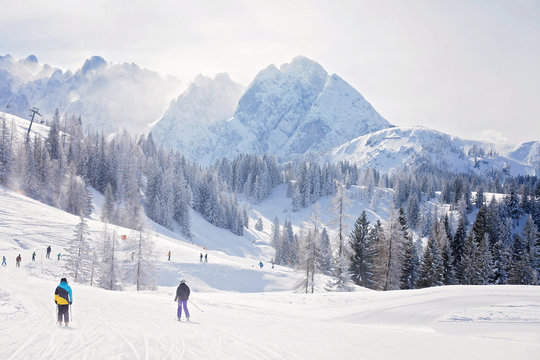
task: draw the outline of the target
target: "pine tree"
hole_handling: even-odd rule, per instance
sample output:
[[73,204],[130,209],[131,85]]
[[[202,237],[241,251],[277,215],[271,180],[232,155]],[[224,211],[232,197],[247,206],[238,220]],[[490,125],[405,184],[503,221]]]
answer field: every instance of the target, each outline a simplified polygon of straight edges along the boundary
[[153,242],[145,232],[141,222],[138,230],[132,236],[134,239],[134,249],[135,255],[134,264],[132,272],[135,277],[135,282],[137,291],[146,290],[154,290],[156,287],[154,249],[153,251],[154,246]]
[[67,253],[67,270],[72,275],[74,282],[83,282],[89,274],[91,260],[89,254],[90,250],[88,242],[89,237],[88,226],[85,218],[81,213],[78,223],[75,228],[74,237],[71,241]]
[[481,208],[480,208],[472,228],[472,234],[477,245],[477,247],[480,245],[484,238],[484,236],[487,230],[487,216],[486,218],[487,210],[485,206]]
[[110,183],[108,183],[105,191],[104,198],[104,204],[102,208],[101,221],[104,222],[108,222],[115,223],[116,214],[115,207],[115,201],[114,196],[112,191],[112,187]]
[[118,258],[118,244],[116,232],[111,233],[108,232],[108,225],[105,221],[104,227],[103,242],[101,252],[100,272],[99,281],[99,286],[108,290],[122,290],[122,286],[121,281],[122,277],[122,273],[120,269],[120,262]]
[[425,249],[420,267],[418,285],[417,283],[418,288],[440,286],[444,284],[443,273],[444,272],[443,265],[443,260],[440,251],[437,239],[433,231],[429,238]]
[[479,253],[476,241],[475,241],[472,232],[466,239],[464,244],[462,256],[461,260],[461,264],[460,283],[464,285],[476,285],[480,284],[481,280],[481,276],[479,266],[477,261]]
[[280,242],[280,227],[278,218],[275,216],[273,221],[272,228],[272,238],[271,243],[273,247],[277,250],[279,246]]
[[413,239],[412,234],[409,233],[405,213],[401,207],[399,213],[398,220],[401,226],[401,231],[403,234],[403,255],[400,282],[400,289],[415,289],[418,278],[419,262],[417,251]]
[[347,285],[349,278],[348,272],[349,266],[348,262],[349,258],[349,250],[345,241],[345,224],[347,216],[347,210],[351,202],[347,195],[347,192],[344,186],[339,186],[336,196],[331,201],[329,211],[334,216],[330,224],[338,226],[337,243],[335,249],[332,271],[334,279],[334,286],[343,291]]
[[512,260],[512,253],[510,248],[504,245],[502,239],[499,239],[493,248],[494,268],[493,282],[496,284],[507,284],[511,268]]
[[191,224],[190,209],[191,199],[192,195],[186,180],[183,172],[176,175],[173,183],[173,187],[174,197],[173,204],[174,210],[173,217],[177,222],[180,226],[182,232],[186,237],[191,238]]
[[353,230],[349,236],[349,243],[352,250],[352,254],[350,258],[350,265],[349,270],[352,275],[352,279],[357,285],[369,288],[374,288],[375,244],[371,242],[373,238],[369,236],[369,222],[365,211],[363,211],[361,215],[356,221],[354,225]]
[[404,245],[406,241],[404,233],[398,215],[395,214],[395,210],[391,210],[390,215],[385,227],[385,237],[386,247],[384,263],[385,270],[384,279],[384,285],[383,290],[396,290],[400,288],[400,284],[401,272],[403,267]]
[[489,284],[492,277],[494,273],[494,268],[492,259],[492,255],[490,249],[490,244],[489,235],[486,233],[478,249],[478,256],[476,259],[478,266],[480,278],[479,279],[481,285]]
[[404,254],[403,261],[402,274],[400,280],[400,289],[415,289],[418,281],[420,263],[416,246],[411,235],[406,240],[404,247]]
[[327,275],[331,273],[332,267],[332,250],[329,237],[326,228],[323,228],[321,235],[320,242],[320,258],[319,265],[321,272]]
[[303,275],[299,284],[299,289],[303,289],[305,293],[314,292],[314,286],[315,274],[318,270],[319,249],[318,244],[318,236],[317,231],[310,229],[305,235],[301,234],[301,247],[299,268],[303,271]]
[[4,185],[8,185],[14,169],[14,161],[13,136],[11,132],[8,127],[6,120],[4,118],[0,118],[0,184]]
[[523,237],[518,234],[515,234],[514,239],[514,245],[512,257],[512,263],[508,283],[512,284],[523,285],[531,285],[534,281],[533,269],[531,265],[532,261],[529,251],[527,251],[527,241]]
[[50,157],[53,160],[60,160],[61,156],[60,154],[61,150],[60,136],[60,129],[59,127],[60,117],[58,109],[56,109],[53,119],[49,128],[49,132],[46,141]]
[[263,218],[259,217],[255,225],[255,230],[259,231],[263,231],[263,224],[262,219]]
[[420,216],[419,214],[420,212],[418,196],[414,193],[408,198],[406,210],[407,216],[407,222],[412,229],[416,229],[417,226],[419,221]]
[[374,226],[371,228],[369,233],[370,241],[373,245],[375,249],[374,283],[374,288],[377,290],[383,290],[386,282],[386,273],[387,255],[388,248],[384,230],[381,222],[378,219]]
[[484,188],[481,186],[478,190],[476,194],[475,201],[475,206],[480,209],[480,208],[484,206],[485,199],[484,192]]

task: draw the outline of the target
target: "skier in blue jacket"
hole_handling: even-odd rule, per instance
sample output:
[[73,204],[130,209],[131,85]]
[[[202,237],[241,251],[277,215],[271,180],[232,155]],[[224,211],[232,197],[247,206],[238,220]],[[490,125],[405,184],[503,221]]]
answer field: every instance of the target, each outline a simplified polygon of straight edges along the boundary
[[62,323],[62,317],[67,328],[69,321],[69,307],[72,303],[73,299],[72,298],[72,292],[71,287],[67,283],[67,278],[62,278],[60,283],[57,287],[55,291],[55,296],[54,300],[58,307],[58,323],[61,327]]

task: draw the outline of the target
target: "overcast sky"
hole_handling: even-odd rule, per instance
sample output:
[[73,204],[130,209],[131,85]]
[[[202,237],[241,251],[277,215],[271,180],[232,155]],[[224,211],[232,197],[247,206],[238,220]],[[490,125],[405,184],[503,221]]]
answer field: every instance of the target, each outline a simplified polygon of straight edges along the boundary
[[337,73],[359,91],[387,120],[396,125],[421,125],[466,138],[520,141],[540,140],[540,1],[530,0],[498,1],[452,0],[352,1],[237,0],[153,0],[84,0],[22,1],[0,0],[0,53],[21,58],[33,53],[43,63],[67,69],[77,69],[92,55],[99,55],[111,62],[132,62],[163,74],[172,74],[187,83],[199,73],[212,76],[226,71],[233,79],[247,86],[258,71],[273,63],[278,66],[300,54],[317,61],[330,73]]

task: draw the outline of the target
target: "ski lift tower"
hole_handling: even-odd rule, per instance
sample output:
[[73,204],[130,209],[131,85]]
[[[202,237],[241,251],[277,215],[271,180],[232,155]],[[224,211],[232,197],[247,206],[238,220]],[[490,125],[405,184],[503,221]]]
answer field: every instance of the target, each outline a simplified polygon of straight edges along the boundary
[[31,128],[34,120],[34,118],[36,114],[41,117],[43,116],[39,113],[39,109],[37,107],[33,107],[29,110],[30,112],[29,116],[31,117],[31,121],[29,126],[27,134],[27,138],[29,137]]

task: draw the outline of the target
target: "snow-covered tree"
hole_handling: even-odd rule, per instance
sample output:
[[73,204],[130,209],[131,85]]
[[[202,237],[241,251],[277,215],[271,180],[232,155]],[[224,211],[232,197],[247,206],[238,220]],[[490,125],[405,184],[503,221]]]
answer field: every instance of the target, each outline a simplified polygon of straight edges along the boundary
[[351,201],[348,196],[345,186],[339,186],[337,189],[337,194],[331,201],[329,211],[333,217],[330,224],[337,226],[337,243],[334,247],[335,252],[332,271],[335,282],[335,286],[341,289],[347,286],[346,284],[349,280],[348,270],[349,268],[349,249],[345,240],[345,227],[348,215],[348,211]]
[[120,267],[120,261],[118,258],[118,246],[117,235],[115,231],[111,233],[109,232],[107,222],[104,226],[103,240],[101,252],[101,260],[99,268],[100,269],[99,286],[108,290],[122,290],[122,284],[121,280],[123,276]]
[[91,265],[90,250],[88,241],[89,237],[88,225],[83,215],[81,214],[79,219],[79,223],[75,226],[74,237],[70,242],[66,255],[67,260],[66,264],[68,273],[72,276],[75,282],[83,282],[89,274]]
[[137,291],[146,290],[155,290],[156,286],[155,270],[154,247],[153,242],[142,226],[140,229],[132,234],[134,241],[134,250],[135,254],[134,263],[132,271],[135,278],[135,282]]
[[280,244],[280,227],[278,218],[275,215],[272,225],[272,237],[271,242],[272,246],[277,250]]
[[395,290],[400,288],[400,281],[403,264],[404,245],[406,241],[398,215],[393,208],[385,225],[385,242],[386,248],[384,252],[380,254],[383,261],[383,265],[385,269],[383,290]]
[[299,289],[305,291],[305,293],[314,292],[315,282],[315,274],[319,271],[318,267],[319,257],[319,235],[317,229],[310,229],[305,233],[300,235],[301,246],[300,249],[300,259],[299,268],[302,273],[303,274],[299,283]]
[[4,185],[8,185],[12,175],[14,168],[14,160],[13,135],[6,121],[3,117],[0,120],[0,184]]
[[351,273],[352,279],[357,285],[369,288],[375,288],[375,259],[376,251],[373,237],[369,237],[369,222],[365,211],[363,211],[360,217],[356,220],[352,231],[349,237],[349,244],[353,254],[350,257],[350,265],[349,270]]
[[332,269],[332,250],[329,237],[326,228],[323,228],[320,239],[320,258],[319,265],[321,272],[327,275],[331,273]]
[[262,219],[263,218],[259,217],[255,225],[255,230],[259,231],[263,231],[263,224]]
[[435,231],[433,231],[428,240],[428,242],[423,255],[420,267],[418,283],[417,286],[420,288],[439,286],[444,285],[443,271],[444,273],[443,261]]

